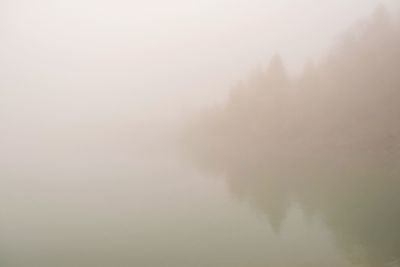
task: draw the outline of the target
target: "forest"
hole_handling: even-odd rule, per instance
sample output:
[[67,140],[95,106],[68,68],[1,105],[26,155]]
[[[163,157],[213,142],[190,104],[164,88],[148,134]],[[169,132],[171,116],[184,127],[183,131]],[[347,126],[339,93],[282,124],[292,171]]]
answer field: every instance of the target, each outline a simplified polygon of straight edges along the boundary
[[306,217],[311,219],[317,217],[323,220],[335,234],[338,243],[354,261],[361,261],[368,266],[385,266],[400,257],[400,238],[398,228],[400,224],[399,198],[400,128],[400,23],[383,7],[378,7],[371,16],[353,25],[339,37],[338,41],[324,58],[317,62],[307,62],[300,76],[291,75],[286,69],[283,61],[279,55],[274,56],[267,67],[256,71],[245,81],[233,88],[225,104],[221,106],[214,106],[196,115],[185,131],[185,143],[186,151],[198,166],[224,176],[232,194],[238,198],[249,202],[266,216],[271,226],[276,232],[280,231],[289,207],[294,203],[299,203]]
[[231,166],[245,163],[272,170],[280,164],[293,169],[311,167],[332,165],[344,167],[368,166],[375,165],[379,167],[397,164],[400,156],[400,127],[398,120],[400,109],[400,25],[393,20],[384,7],[379,7],[370,18],[354,25],[340,37],[340,41],[336,44],[324,59],[317,63],[308,62],[299,78],[289,75],[279,55],[273,57],[267,68],[255,71],[247,81],[238,83],[231,91],[229,98],[223,107],[214,107],[198,115],[188,130],[187,139],[195,153],[211,164],[216,163]]

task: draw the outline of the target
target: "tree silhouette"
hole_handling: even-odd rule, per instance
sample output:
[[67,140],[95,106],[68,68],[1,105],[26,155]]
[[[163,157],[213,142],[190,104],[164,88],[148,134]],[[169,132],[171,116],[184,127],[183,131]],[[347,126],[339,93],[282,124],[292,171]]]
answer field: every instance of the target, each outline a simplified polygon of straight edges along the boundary
[[388,12],[383,6],[379,6],[370,18],[353,26],[342,37],[339,45],[334,46],[328,55],[317,64],[309,62],[300,77],[289,77],[280,55],[273,56],[266,70],[258,68],[247,81],[234,88],[229,99],[223,107],[205,112],[202,120],[197,120],[197,126],[188,130],[191,150],[203,164],[212,169],[225,172],[232,193],[241,199],[246,199],[267,216],[272,228],[279,232],[291,199],[295,199],[309,215],[316,214],[322,218],[336,235],[338,243],[352,257],[370,266],[381,266],[400,257],[400,238],[397,229],[400,224],[400,159],[400,125],[398,121],[400,114],[400,25],[392,20]]

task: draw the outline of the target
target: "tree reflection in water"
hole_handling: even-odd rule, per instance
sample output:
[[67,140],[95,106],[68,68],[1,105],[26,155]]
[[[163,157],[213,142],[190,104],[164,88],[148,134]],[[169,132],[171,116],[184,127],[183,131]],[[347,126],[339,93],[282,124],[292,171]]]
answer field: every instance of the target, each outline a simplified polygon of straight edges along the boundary
[[354,262],[371,266],[395,265],[400,257],[400,169],[398,165],[400,157],[400,128],[398,122],[400,111],[400,25],[393,22],[384,8],[380,7],[370,19],[354,26],[344,35],[342,43],[333,49],[330,55],[317,66],[309,62],[300,78],[289,78],[279,56],[275,56],[266,71],[258,70],[248,81],[233,88],[232,93],[225,106],[212,109],[200,115],[188,129],[186,136],[189,152],[198,164],[208,169],[223,173],[233,195],[248,202],[267,215],[273,230],[279,233],[290,203],[299,203],[307,217],[319,217],[335,235],[338,246],[342,248]]

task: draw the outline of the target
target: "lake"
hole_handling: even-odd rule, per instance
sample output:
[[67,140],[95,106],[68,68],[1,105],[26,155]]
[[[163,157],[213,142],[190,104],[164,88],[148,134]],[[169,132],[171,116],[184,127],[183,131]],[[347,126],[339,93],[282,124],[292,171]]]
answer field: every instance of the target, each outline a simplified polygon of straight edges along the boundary
[[332,177],[321,179],[311,178],[298,184],[291,179],[260,178],[246,173],[215,173],[200,167],[180,152],[176,143],[167,138],[168,134],[146,129],[119,132],[107,131],[107,127],[100,127],[99,131],[87,130],[83,125],[71,129],[59,128],[26,132],[15,130],[3,134],[2,145],[5,152],[2,157],[0,199],[2,213],[0,251],[1,266],[58,267],[121,267],[130,266],[153,267],[227,267],[396,266],[400,250],[398,194],[399,189],[397,179],[384,179],[362,178],[331,181]]

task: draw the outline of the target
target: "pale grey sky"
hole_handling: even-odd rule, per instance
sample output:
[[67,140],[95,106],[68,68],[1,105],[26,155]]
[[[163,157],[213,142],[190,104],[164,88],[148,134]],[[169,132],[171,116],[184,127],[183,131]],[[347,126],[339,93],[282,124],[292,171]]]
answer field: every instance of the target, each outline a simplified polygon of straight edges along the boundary
[[1,84],[1,117],[13,116],[25,119],[52,120],[117,119],[121,118],[143,119],[166,118],[182,114],[222,97],[232,84],[244,77],[257,65],[266,63],[274,52],[280,52],[292,70],[298,69],[308,57],[317,58],[331,46],[337,35],[355,21],[370,14],[379,3],[383,3],[393,10],[398,10],[399,2],[395,0],[278,0],[152,0],[148,1],[108,0],[0,0],[0,68],[2,75]]

